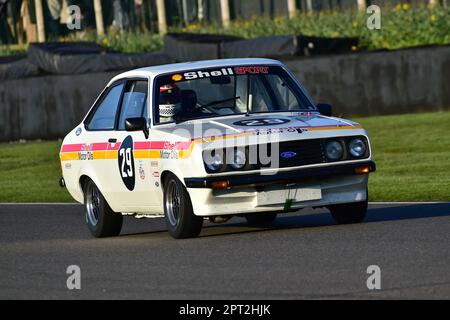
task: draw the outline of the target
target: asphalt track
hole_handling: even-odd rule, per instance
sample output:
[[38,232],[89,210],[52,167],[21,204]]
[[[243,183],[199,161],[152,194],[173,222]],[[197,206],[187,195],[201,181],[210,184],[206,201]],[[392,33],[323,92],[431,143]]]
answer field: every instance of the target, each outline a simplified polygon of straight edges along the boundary
[[[0,299],[111,299],[115,298],[148,299],[374,299],[382,298],[393,299],[405,298],[450,299],[450,203],[430,203],[426,204],[372,204],[365,223],[345,226],[335,225],[325,210],[307,210],[279,217],[274,227],[270,229],[248,228],[242,219],[235,219],[224,225],[214,225],[207,223],[199,239],[174,240],[167,234],[163,219],[137,220],[131,217],[126,217],[121,237],[102,239],[95,239],[91,237],[84,222],[83,207],[78,205],[0,205]],[[368,265],[378,265],[381,269],[381,290],[369,291],[366,285]],[[78,265],[81,269],[81,290],[68,290],[66,286],[68,265]]]

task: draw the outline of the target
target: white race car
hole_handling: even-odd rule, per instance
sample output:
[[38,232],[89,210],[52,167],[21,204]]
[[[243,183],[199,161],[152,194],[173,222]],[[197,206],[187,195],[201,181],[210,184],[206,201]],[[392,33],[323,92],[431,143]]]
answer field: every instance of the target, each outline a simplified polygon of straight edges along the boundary
[[305,207],[327,207],[338,223],[354,223],[363,221],[367,210],[368,186],[368,173],[375,171],[367,132],[357,123],[331,116],[331,106],[324,104],[314,105],[304,88],[290,71],[279,61],[264,59],[230,59],[166,65],[133,70],[114,77],[99,96],[85,118],[64,139],[60,154],[63,176],[60,182],[77,201],[85,204],[87,225],[95,237],[115,236],[120,233],[124,214],[139,217],[164,217],[169,232],[175,239],[199,236],[205,218],[218,223],[235,216],[244,216],[251,225],[270,225],[279,213],[295,211]]

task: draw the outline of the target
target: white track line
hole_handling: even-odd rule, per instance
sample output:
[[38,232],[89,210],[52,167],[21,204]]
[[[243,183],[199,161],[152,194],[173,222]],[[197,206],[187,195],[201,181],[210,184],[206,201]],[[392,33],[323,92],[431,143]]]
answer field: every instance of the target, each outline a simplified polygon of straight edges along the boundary
[[38,205],[42,206],[47,205],[47,206],[52,205],[62,206],[66,206],[83,205],[79,203],[35,203],[29,202],[31,203],[0,203],[0,206],[23,206],[30,205],[30,206],[34,205]]
[[[53,205],[58,206],[74,206],[83,205],[79,203],[0,203],[0,206],[25,206],[29,205],[30,206],[34,205],[45,206],[43,205],[49,206]],[[450,204],[450,202],[442,201],[441,202],[437,201],[438,202],[369,202],[369,205],[408,205],[427,204]]]
[[398,204],[403,205],[426,204],[450,204],[450,202],[443,201],[439,201],[431,202],[433,201],[427,202],[383,202],[379,201],[381,202],[369,202],[369,205],[385,205]]

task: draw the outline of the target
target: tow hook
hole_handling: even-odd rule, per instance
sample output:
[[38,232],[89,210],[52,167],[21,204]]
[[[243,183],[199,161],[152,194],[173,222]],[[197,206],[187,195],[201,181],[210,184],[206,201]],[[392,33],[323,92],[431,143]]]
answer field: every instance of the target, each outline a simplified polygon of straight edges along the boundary
[[63,177],[61,177],[59,181],[59,186],[62,188],[66,187],[65,181]]

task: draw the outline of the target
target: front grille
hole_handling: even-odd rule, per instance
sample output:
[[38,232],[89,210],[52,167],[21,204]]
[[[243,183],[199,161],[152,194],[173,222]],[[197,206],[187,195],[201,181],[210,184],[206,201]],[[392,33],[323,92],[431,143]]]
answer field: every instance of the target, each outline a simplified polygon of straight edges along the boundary
[[[283,142],[279,144],[280,151],[279,152],[280,155],[279,160],[279,167],[282,168],[299,166],[315,164],[321,163],[325,163],[326,159],[324,151],[323,140],[321,139],[315,139],[313,140],[303,140],[295,141]],[[290,158],[283,157],[283,155],[287,156],[291,151],[293,156]]]
[[[277,159],[279,168],[283,168],[300,166],[323,163],[327,162],[324,151],[324,139],[314,139],[312,140],[302,140],[282,142],[277,145],[273,144],[264,146],[267,150],[267,154],[270,159]],[[266,164],[258,163],[257,167],[262,168],[267,167],[271,167],[274,163]],[[276,155],[272,158],[272,153],[279,153]],[[266,154],[263,151],[262,154]]]

